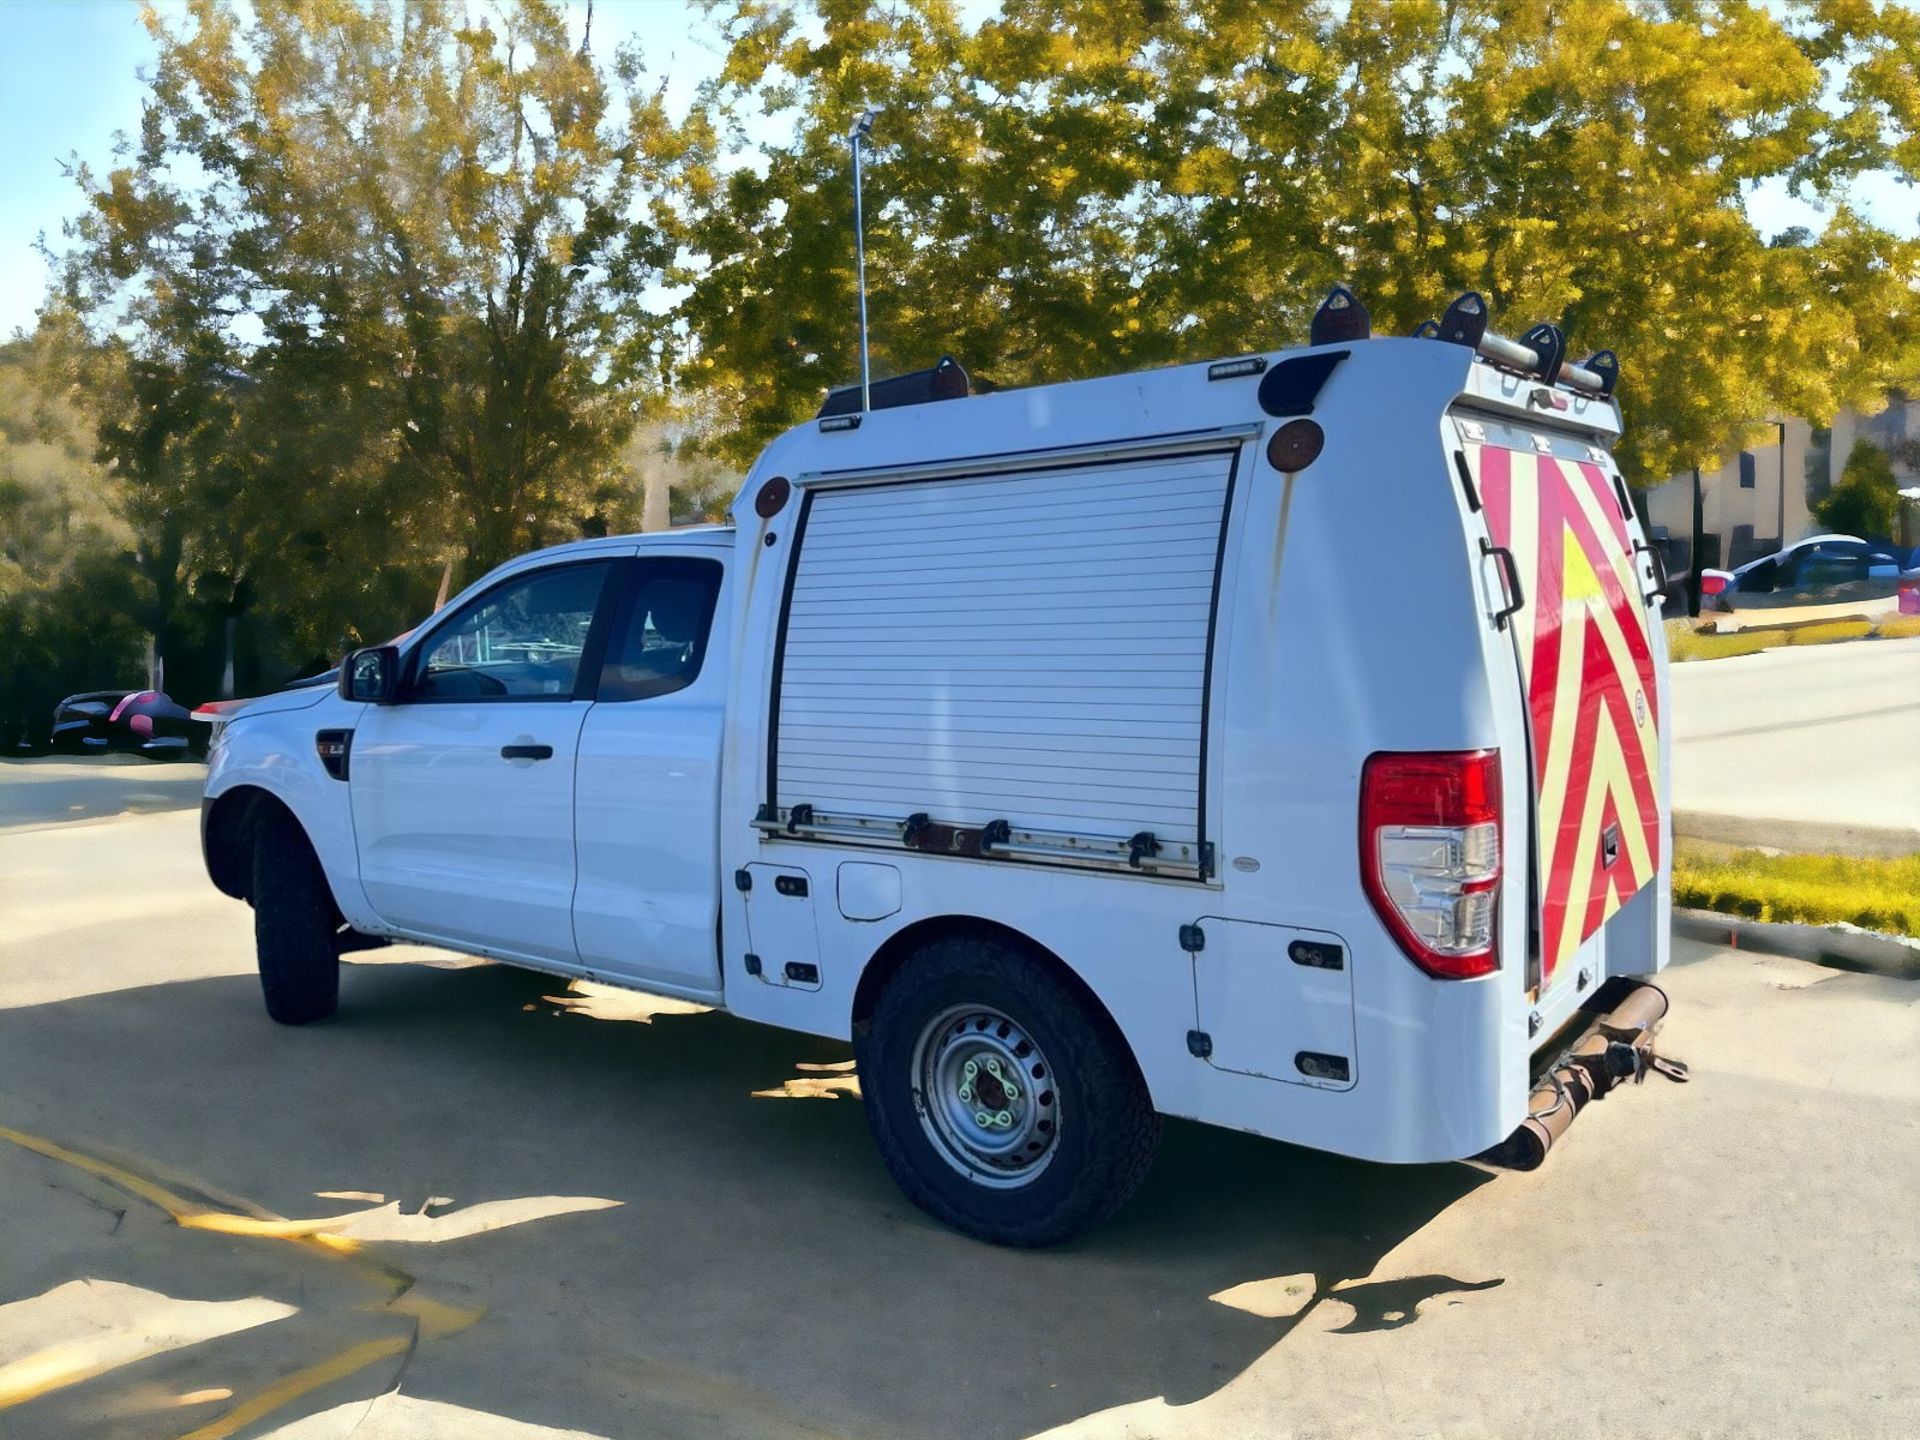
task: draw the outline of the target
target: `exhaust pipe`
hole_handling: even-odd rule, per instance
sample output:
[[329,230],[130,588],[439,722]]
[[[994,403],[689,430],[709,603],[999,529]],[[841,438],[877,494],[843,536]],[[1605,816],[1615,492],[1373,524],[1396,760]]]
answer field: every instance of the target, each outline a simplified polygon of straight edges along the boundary
[[1651,982],[1616,976],[1602,985],[1581,1007],[1596,1018],[1539,1079],[1529,1096],[1527,1117],[1506,1140],[1475,1158],[1503,1168],[1530,1171],[1541,1166],[1550,1150],[1588,1104],[1604,1097],[1623,1081],[1641,1082],[1650,1069],[1683,1084],[1689,1077],[1686,1064],[1655,1054],[1654,1038],[1671,1005],[1665,991]]

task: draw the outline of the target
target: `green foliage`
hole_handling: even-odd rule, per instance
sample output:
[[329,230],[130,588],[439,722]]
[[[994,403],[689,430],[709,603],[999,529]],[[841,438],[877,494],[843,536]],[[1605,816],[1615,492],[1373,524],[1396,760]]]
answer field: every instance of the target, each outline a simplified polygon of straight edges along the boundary
[[458,5],[360,4],[350,0],[197,0],[183,11],[146,12],[159,52],[137,147],[104,179],[80,172],[89,210],[71,227],[63,299],[91,321],[111,362],[101,368],[102,441],[122,488],[118,505],[136,533],[149,624],[163,639],[190,599],[227,616],[265,609],[299,648],[325,652],[411,624],[449,568],[462,581],[521,551],[600,530],[631,489],[621,450],[658,366],[658,340],[640,297],[666,256],[639,187],[658,116],[644,105],[623,106],[588,47],[569,36],[567,10],[551,0],[523,0],[470,13]]
[[1815,507],[1816,517],[1828,530],[1870,538],[1888,539],[1894,535],[1901,504],[1898,482],[1887,454],[1867,440],[1858,440],[1849,454],[1839,481]]
[[[875,354],[880,373],[926,365],[945,350],[1000,382],[1029,383],[1244,352],[1297,340],[1328,282],[1348,279],[1373,311],[1376,333],[1406,333],[1463,289],[1481,289],[1510,333],[1551,318],[1581,347],[1612,347],[1622,355],[1628,474],[1644,483],[1738,446],[1750,417],[1775,411],[1824,417],[1920,371],[1919,246],[1873,228],[1841,204],[1824,233],[1771,245],[1746,216],[1747,191],[1770,178],[1834,199],[1863,168],[1912,164],[1912,12],[1857,3],[1822,3],[1779,18],[1758,7],[1590,0],[1358,0],[1351,5],[1225,0],[1012,0],[970,32],[946,0],[888,4],[734,0],[714,7],[729,60],[692,115],[673,160],[688,293],[678,317],[692,344],[681,378],[716,395],[731,420],[722,449],[741,459],[855,372],[846,125],[863,106],[880,104],[867,190]],[[1822,108],[1830,84],[1843,99],[1837,116]]]
[[1684,842],[1676,848],[1673,875],[1674,905],[1739,915],[1767,922],[1822,924],[1843,922],[1878,931],[1920,936],[1920,854],[1887,859],[1832,855],[1770,855],[1757,851],[1724,852],[1724,848]]
[[123,559],[127,531],[103,505],[102,475],[93,462],[90,418],[78,403],[69,357],[56,335],[46,333],[0,346],[0,751],[25,738],[44,739],[52,706],[63,694],[141,680],[143,640],[134,612],[129,571]]
[[[414,624],[439,592],[526,548],[640,524],[642,483],[668,487],[673,520],[717,517],[739,463],[856,372],[846,125],[879,104],[867,193],[875,362],[882,375],[953,353],[978,374],[1020,385],[1244,352],[1297,340],[1327,283],[1353,282],[1383,334],[1404,333],[1467,287],[1485,291],[1508,332],[1542,317],[1622,355],[1628,474],[1646,482],[1734,448],[1756,414],[1828,415],[1920,378],[1920,246],[1871,226],[1844,204],[1850,180],[1874,168],[1919,175],[1916,11],[1862,0],[1813,0],[1790,8],[1627,0],[1008,0],[976,26],[945,0],[709,0],[725,66],[680,122],[634,52],[603,65],[574,9],[553,0],[195,0],[145,13],[158,49],[139,132],[104,173],[77,170],[82,197],[37,346],[32,425],[1,403],[0,608],[15,655],[30,611],[41,634],[82,572],[119,607],[94,650],[124,672],[127,633],[151,633],[186,699],[213,686],[227,657],[245,686]],[[1769,180],[1835,204],[1825,230],[1763,237],[1746,214],[1748,192]]]

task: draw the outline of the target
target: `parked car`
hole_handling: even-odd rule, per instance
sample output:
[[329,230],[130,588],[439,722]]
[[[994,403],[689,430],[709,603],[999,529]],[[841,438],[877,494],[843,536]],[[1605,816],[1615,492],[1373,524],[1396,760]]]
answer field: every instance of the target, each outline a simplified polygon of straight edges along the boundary
[[[348,655],[337,684],[267,695],[231,713],[213,751],[201,831],[212,883],[252,906],[267,1013],[287,1025],[326,1020],[340,1003],[340,950],[369,938],[437,944],[529,968],[696,1000],[746,1018],[851,1042],[876,1149],[907,1196],[947,1224],[1001,1244],[1057,1243],[1112,1213],[1143,1179],[1168,1113],[1384,1163],[1484,1156],[1530,1167],[1585,1100],[1646,1067],[1670,933],[1669,684],[1647,545],[1611,452],[1620,430],[1610,354],[1568,367],[1551,325],[1518,342],[1488,334],[1480,297],[1462,297],[1434,338],[1368,338],[1343,290],[1332,335],[1299,349],[971,398],[952,364],[874,385],[871,411],[843,395],[766,447],[721,526],[586,540],[507,561],[402,641]],[[1364,551],[1396,555],[1397,585],[1345,560]]]
[[158,690],[144,689],[87,692],[66,697],[55,706],[50,739],[54,750],[82,753],[116,751],[136,753],[159,759],[196,757],[206,753],[206,729],[194,720],[189,710]]
[[1870,542],[1854,536],[1829,534],[1809,537],[1772,554],[1758,558],[1731,571],[1711,569],[1701,571],[1701,594],[1707,599],[1731,593],[1767,593],[1797,589],[1820,589],[1872,579],[1895,579],[1915,565],[1914,557],[1899,547]]

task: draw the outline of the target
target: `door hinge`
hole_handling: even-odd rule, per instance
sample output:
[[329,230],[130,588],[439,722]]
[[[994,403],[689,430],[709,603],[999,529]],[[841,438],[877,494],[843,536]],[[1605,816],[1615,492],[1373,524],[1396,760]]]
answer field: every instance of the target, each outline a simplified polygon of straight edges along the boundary
[[746,893],[752,890],[752,876],[749,870],[743,867],[737,869],[734,873],[734,882],[737,892]]
[[1187,1035],[1187,1048],[1193,1057],[1207,1060],[1212,1055],[1213,1045],[1210,1035],[1200,1030],[1188,1030]]
[[1196,954],[1202,951],[1205,945],[1205,933],[1198,924],[1184,924],[1179,927],[1179,947],[1191,954]]

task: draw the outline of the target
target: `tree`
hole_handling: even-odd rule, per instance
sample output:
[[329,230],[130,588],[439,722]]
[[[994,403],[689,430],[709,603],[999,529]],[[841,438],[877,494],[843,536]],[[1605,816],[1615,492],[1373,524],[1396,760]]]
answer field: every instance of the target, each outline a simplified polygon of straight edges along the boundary
[[0,345],[0,750],[45,739],[53,704],[65,693],[138,681],[141,644],[124,556],[129,535],[105,503],[106,477],[93,460],[94,430],[78,384],[67,336],[44,328],[33,337]]
[[[1574,0],[1361,0],[1351,5],[1225,0],[1005,0],[998,14],[969,30],[946,0],[903,0],[883,8],[848,0],[736,0],[715,8],[729,60],[687,124],[671,168],[680,185],[685,383],[713,394],[732,422],[719,444],[742,458],[856,371],[846,125],[864,106],[879,104],[866,206],[875,354],[882,373],[926,364],[947,350],[1001,382],[1028,383],[1273,347],[1299,338],[1328,283],[1348,279],[1372,309],[1376,333],[1407,333],[1463,289],[1481,289],[1510,333],[1551,318],[1581,347],[1620,352],[1628,474],[1647,482],[1737,446],[1750,417],[1776,410],[1822,418],[1920,372],[1920,246],[1873,227],[1843,204],[1850,178],[1885,165],[1913,178],[1912,11],[1832,0],[1778,16],[1750,5]],[[1769,180],[1838,202],[1826,230],[1770,243],[1748,216],[1747,195]]]
[[138,143],[104,179],[79,171],[89,208],[70,229],[64,295],[126,358],[103,437],[119,464],[150,585],[177,555],[181,588],[228,616],[262,605],[300,646],[321,650],[387,634],[418,617],[448,567],[466,579],[519,552],[604,526],[604,507],[626,487],[620,452],[660,364],[642,296],[665,256],[640,187],[659,118],[644,96],[623,103],[591,50],[591,20],[576,40],[557,0],[515,0],[479,15],[456,5],[313,0],[194,0],[184,12],[145,11],[159,50]]
[[1888,454],[1864,438],[1857,441],[1849,454],[1839,481],[1815,507],[1818,520],[1827,530],[1883,540],[1894,536],[1902,503],[1898,483]]

